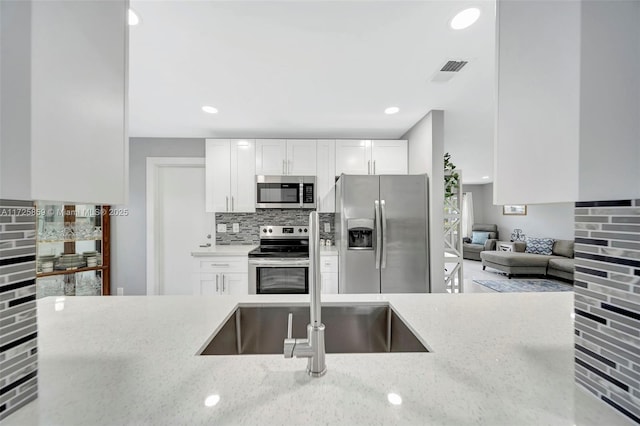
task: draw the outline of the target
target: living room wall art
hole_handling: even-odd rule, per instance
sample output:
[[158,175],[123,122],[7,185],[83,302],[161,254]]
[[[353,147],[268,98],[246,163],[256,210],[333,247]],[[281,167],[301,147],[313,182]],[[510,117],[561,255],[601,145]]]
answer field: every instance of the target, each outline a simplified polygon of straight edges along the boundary
[[503,205],[503,215],[526,215],[527,213],[527,206],[525,205]]

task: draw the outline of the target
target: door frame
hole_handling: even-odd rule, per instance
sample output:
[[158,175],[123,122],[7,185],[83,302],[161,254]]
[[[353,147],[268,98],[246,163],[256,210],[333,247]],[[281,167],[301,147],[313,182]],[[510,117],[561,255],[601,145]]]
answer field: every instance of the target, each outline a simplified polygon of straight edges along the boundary
[[201,157],[147,157],[146,162],[146,295],[159,295],[158,268],[158,254],[161,250],[157,250],[156,244],[157,218],[159,214],[158,207],[158,203],[160,190],[159,186],[159,173],[162,168],[172,167],[193,168],[205,168],[205,158]]

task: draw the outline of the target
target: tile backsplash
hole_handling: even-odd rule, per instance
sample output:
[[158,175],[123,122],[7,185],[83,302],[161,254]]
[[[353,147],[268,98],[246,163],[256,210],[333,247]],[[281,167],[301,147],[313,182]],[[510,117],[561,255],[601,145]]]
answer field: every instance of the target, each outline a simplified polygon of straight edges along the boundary
[[[256,213],[215,213],[216,224],[227,224],[227,232],[221,233],[216,231],[216,245],[247,244],[259,244],[259,234],[258,227],[261,225],[271,225],[278,226],[307,224],[309,220],[309,216],[310,210],[296,209],[256,209]],[[335,246],[334,233],[334,213],[319,213],[320,225],[320,238],[332,240]],[[239,224],[239,232],[234,233],[232,226],[235,222]],[[325,223],[329,223],[331,228],[331,232],[324,232]]]
[[575,297],[574,301],[575,315],[575,381],[594,395],[635,422],[640,423],[640,200],[618,200],[610,201],[577,202],[575,212]]
[[36,287],[35,282],[36,274],[35,261],[36,249],[35,240],[36,218],[33,203],[21,201],[0,200],[0,421],[37,397],[38,370],[37,365],[37,330]]

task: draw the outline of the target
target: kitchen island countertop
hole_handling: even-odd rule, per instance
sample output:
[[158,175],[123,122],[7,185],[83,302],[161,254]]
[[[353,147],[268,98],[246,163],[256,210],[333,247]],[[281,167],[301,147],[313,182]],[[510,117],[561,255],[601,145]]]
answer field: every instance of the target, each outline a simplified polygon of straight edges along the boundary
[[[308,424],[536,425],[623,425],[631,423],[619,414],[575,386],[573,374],[573,293],[510,293],[505,294],[419,295],[323,295],[323,303],[389,303],[434,352],[424,353],[327,354],[327,375],[316,380],[305,374],[306,359],[284,359],[282,355],[202,356],[196,355],[239,303],[308,303],[308,296],[193,297],[189,296],[44,298],[38,301],[39,348],[39,398],[3,421],[6,426],[41,424],[87,425]],[[401,398],[400,406],[388,403],[391,392]],[[326,333],[341,332],[327,329]]]

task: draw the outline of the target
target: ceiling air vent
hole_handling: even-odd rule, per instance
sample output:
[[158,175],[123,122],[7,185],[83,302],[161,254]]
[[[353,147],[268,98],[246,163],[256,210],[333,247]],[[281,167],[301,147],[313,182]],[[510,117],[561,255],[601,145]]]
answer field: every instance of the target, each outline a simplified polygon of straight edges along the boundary
[[469,62],[465,61],[448,61],[440,70],[440,71],[445,72],[458,72]]
[[431,78],[430,81],[438,83],[442,83],[447,82],[452,79],[456,75],[454,74],[458,72],[469,62],[464,60],[458,61],[450,60],[443,65],[440,70],[435,73]]

